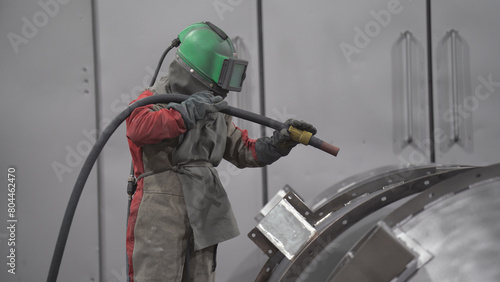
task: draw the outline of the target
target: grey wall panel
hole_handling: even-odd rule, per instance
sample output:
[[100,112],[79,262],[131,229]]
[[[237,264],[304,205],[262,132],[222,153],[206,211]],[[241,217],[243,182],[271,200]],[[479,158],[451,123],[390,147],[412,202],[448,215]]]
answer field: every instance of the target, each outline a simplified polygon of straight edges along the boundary
[[[84,159],[92,144],[85,133],[95,128],[95,107],[91,19],[90,1],[0,1],[0,91],[2,98],[0,109],[1,146],[0,150],[2,191],[0,206],[2,222],[0,232],[0,254],[3,263],[0,269],[0,281],[43,281],[47,275],[57,236],[71,191]],[[74,220],[60,272],[60,281],[89,281],[98,279],[98,246],[96,173],[91,173]],[[15,167],[16,183],[15,205],[16,210],[15,251],[16,275],[7,272],[6,257],[11,254],[7,239],[12,235],[6,228],[8,212],[7,167]]]
[[[500,137],[499,113],[500,103],[500,59],[497,53],[500,45],[499,29],[500,23],[496,12],[500,9],[500,1],[477,1],[473,6],[468,1],[434,1],[432,5],[433,15],[433,47],[436,53],[434,57],[435,88],[435,116],[437,137],[437,161],[443,163],[450,163],[476,165],[488,165],[500,161],[500,147],[498,141]],[[455,39],[455,67],[456,72],[454,81],[452,69],[452,43]],[[453,80],[457,88],[456,101],[453,103]],[[454,125],[458,128],[458,141],[454,141],[455,130]],[[450,36],[450,30],[456,31],[454,40]],[[453,111],[453,104],[457,105]]]
[[[422,54],[425,44],[425,1],[292,1],[265,1],[264,6],[264,30],[267,114],[280,113],[284,116],[306,120],[318,127],[318,137],[340,147],[340,154],[335,158],[312,148],[301,146],[293,150],[287,158],[272,165],[270,169],[270,186],[271,194],[289,183],[299,194],[308,199],[333,183],[362,171],[389,164],[401,165],[429,162],[428,149],[424,143],[428,137],[426,102],[418,104],[420,115],[415,115],[414,126],[421,128],[422,135],[411,144],[395,144],[405,132],[394,132],[394,123],[402,121],[394,120],[394,95],[406,95],[394,86],[394,79],[404,79],[394,75],[394,65],[403,63],[394,59],[395,48],[401,48],[401,34],[409,30],[413,35],[413,42],[421,51],[416,63],[421,71],[425,66],[425,54]],[[426,90],[425,76],[420,72],[414,78],[418,91],[413,94],[425,100]]]
[[[219,26],[232,38],[238,36],[239,56],[251,61],[242,93],[231,93],[228,98],[231,105],[258,112],[258,94],[256,14],[256,4],[252,1],[223,1],[100,1],[97,6],[98,28],[98,40],[100,79],[100,106],[102,120],[110,120],[131,101],[136,98],[149,82],[161,54],[179,32],[192,23],[208,20]],[[130,155],[125,135],[125,126],[122,125],[107,144],[101,157],[102,180],[103,248],[102,281],[126,281],[125,262],[126,182],[129,171]],[[256,252],[252,242],[245,236],[254,225],[254,218],[261,206],[261,185],[259,169],[250,169],[240,170],[224,161],[219,165],[218,169],[231,201],[242,235],[219,246],[217,281],[251,281],[262,264],[263,254]],[[258,127],[238,120],[237,124],[250,130],[252,137],[257,137]],[[175,48],[166,58],[161,73],[165,75],[175,52]],[[253,276],[248,276],[248,272],[256,272]]]

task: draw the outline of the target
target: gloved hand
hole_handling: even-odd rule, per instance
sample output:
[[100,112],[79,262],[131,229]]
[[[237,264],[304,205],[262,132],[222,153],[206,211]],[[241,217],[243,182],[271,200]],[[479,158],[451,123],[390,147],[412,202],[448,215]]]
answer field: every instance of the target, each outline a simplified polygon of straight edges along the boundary
[[285,122],[287,127],[280,130],[277,130],[274,132],[272,137],[265,137],[259,138],[256,142],[256,150],[257,158],[262,162],[269,165],[281,157],[288,155],[292,148],[296,146],[298,142],[291,139],[289,130],[287,129],[291,126],[301,130],[307,131],[313,134],[313,135],[317,133],[316,128],[310,124],[300,120],[290,119]]
[[214,96],[212,92],[208,91],[202,91],[193,94],[187,99],[180,104],[172,103],[167,106],[167,108],[172,108],[180,112],[182,116],[186,126],[189,129],[194,128],[197,121],[205,118],[208,113],[217,112],[228,108],[228,103],[224,101],[222,97],[218,96]]

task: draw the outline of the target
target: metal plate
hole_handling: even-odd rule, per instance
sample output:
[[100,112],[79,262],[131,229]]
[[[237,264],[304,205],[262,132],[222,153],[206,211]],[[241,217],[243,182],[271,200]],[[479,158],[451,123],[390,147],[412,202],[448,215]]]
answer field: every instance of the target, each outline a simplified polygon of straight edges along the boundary
[[316,230],[307,219],[311,216],[312,212],[294,192],[289,186],[287,186],[276,194],[272,199],[279,198],[284,192],[286,188],[289,192],[283,195],[279,201],[273,200],[273,202],[278,202],[271,208],[267,207],[266,209],[270,209],[260,221],[256,228],[255,228],[247,235],[265,254],[271,257],[278,251],[290,260],[293,259],[294,255],[303,247],[306,242],[316,234]]
[[304,245],[307,241],[315,235],[316,231],[298,211],[294,207],[285,197],[265,216],[257,226],[257,228],[274,246],[290,260],[292,260],[294,256]]
[[295,191],[288,185],[286,185],[276,193],[266,204],[259,212],[259,214],[255,216],[255,221],[259,222],[270,212],[272,208],[276,206],[288,192],[292,192],[296,195],[297,195]]
[[368,282],[375,281],[391,281],[406,272],[413,272],[417,255],[413,253],[410,249],[403,244],[394,236],[389,228],[382,224],[375,227],[356,245],[340,263],[334,271],[328,280],[332,282],[355,281],[360,282],[364,281]]

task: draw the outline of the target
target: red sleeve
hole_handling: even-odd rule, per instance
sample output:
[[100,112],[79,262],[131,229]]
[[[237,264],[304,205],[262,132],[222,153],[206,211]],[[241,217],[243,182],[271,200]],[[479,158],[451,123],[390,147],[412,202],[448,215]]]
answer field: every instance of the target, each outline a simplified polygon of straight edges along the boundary
[[253,139],[249,138],[247,130],[243,130],[235,126],[235,128],[241,132],[241,138],[245,146],[245,148],[249,149],[252,153],[252,157],[253,156],[255,160],[258,160],[256,153],[255,147],[256,143],[256,139]]
[[[184,122],[180,113],[174,109],[163,109],[156,111],[152,111],[152,105],[147,105],[142,107],[136,108],[126,120],[126,127],[127,125],[126,135],[133,143],[139,146],[158,143],[165,139],[174,138],[186,132],[186,128]],[[153,95],[152,91],[146,90],[135,100],[130,103],[132,103],[143,98]]]

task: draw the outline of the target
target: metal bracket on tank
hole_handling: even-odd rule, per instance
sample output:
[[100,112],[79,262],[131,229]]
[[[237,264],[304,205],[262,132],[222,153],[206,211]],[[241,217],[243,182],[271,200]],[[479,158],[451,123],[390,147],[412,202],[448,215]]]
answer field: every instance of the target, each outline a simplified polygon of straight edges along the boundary
[[265,206],[257,218],[260,218],[258,225],[249,232],[248,236],[264,253],[270,257],[279,252],[291,261],[294,257],[317,232],[311,221],[312,211],[306,206],[302,200],[289,186],[284,186],[270,202],[273,206],[271,207]]

